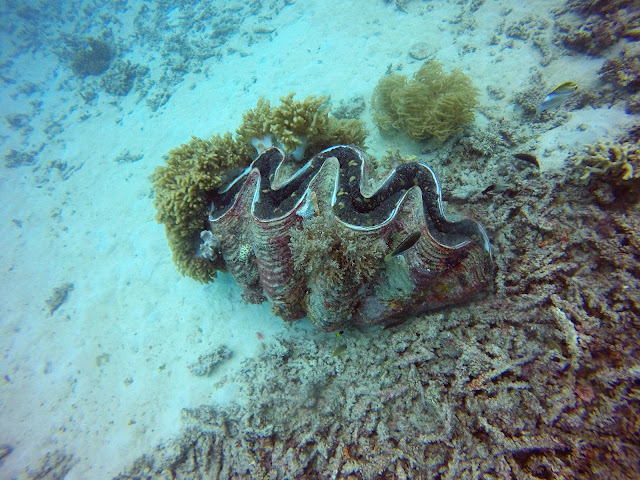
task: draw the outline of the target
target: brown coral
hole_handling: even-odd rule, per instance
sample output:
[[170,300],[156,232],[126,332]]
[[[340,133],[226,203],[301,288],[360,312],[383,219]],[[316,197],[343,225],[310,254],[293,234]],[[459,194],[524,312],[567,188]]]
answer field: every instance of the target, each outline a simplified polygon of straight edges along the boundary
[[626,181],[640,178],[640,140],[633,141],[611,142],[600,141],[593,145],[588,145],[585,151],[585,155],[577,157],[576,162],[577,166],[584,166],[586,171],[579,177],[583,180],[589,178],[591,174],[596,174],[600,176],[606,176],[614,182]]
[[563,24],[559,24],[562,42],[568,48],[577,51],[592,54],[598,54],[608,47],[616,43],[622,36],[626,29],[626,21],[624,16],[616,13],[609,14],[604,17],[596,14],[589,16],[581,25]]

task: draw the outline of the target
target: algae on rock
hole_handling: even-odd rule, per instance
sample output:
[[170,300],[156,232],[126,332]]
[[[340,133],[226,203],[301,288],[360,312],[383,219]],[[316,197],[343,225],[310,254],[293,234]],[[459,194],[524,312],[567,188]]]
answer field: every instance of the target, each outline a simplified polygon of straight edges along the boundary
[[374,110],[374,121],[383,132],[403,131],[413,139],[419,141],[434,138],[441,142],[446,140],[453,134],[461,130],[461,127],[472,122],[474,118],[473,110],[477,103],[477,89],[473,86],[471,78],[457,68],[447,75],[444,71],[440,62],[428,61],[414,75],[413,79],[408,79],[405,75],[393,74],[383,77],[375,88],[372,99],[372,106]]

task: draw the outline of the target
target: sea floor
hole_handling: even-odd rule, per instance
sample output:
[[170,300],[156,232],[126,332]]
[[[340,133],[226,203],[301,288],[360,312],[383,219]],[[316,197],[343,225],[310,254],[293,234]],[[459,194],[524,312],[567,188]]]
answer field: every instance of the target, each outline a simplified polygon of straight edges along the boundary
[[[471,472],[490,472],[494,479],[524,472],[542,478],[550,471],[577,472],[565,456],[579,448],[576,439],[607,410],[606,425],[618,425],[607,446],[588,437],[593,453],[616,447],[616,466],[638,457],[637,427],[620,426],[616,416],[638,404],[638,271],[638,206],[636,194],[601,181],[581,182],[575,164],[587,145],[627,137],[640,118],[630,107],[629,93],[607,83],[600,71],[607,59],[620,58],[637,37],[619,37],[583,52],[567,40],[567,25],[577,31],[591,14],[563,1],[392,1],[348,2],[285,0],[244,2],[42,1],[2,3],[0,35],[1,151],[0,188],[0,292],[0,478],[162,478],[170,470],[179,478],[244,476],[254,478],[379,478],[436,478],[462,478]],[[231,275],[223,274],[206,286],[180,275],[173,265],[163,226],[156,223],[150,175],[165,162],[167,152],[192,138],[235,130],[261,96],[275,104],[291,91],[300,99],[328,94],[332,109],[355,110],[368,129],[367,152],[381,158],[389,149],[430,164],[441,180],[446,210],[471,216],[484,223],[494,247],[497,286],[480,303],[416,318],[394,329],[347,327],[342,336],[318,332],[307,319],[287,325],[264,305],[247,304]],[[465,72],[479,90],[475,121],[445,143],[381,134],[372,119],[371,96],[379,79],[390,72],[411,75],[429,58]],[[81,60],[89,38],[103,40],[113,54],[107,68],[94,75]],[[555,109],[537,116],[534,109],[557,84],[576,81],[576,95]],[[221,359],[209,375],[196,375],[191,368],[200,357],[219,352]],[[514,158],[513,153],[535,154],[540,169]],[[590,364],[598,358],[610,370],[595,378]],[[617,392],[606,406],[593,399],[604,390]],[[628,339],[618,350],[609,346],[618,335]],[[556,387],[541,373],[549,363]],[[503,415],[513,426],[499,424]]]

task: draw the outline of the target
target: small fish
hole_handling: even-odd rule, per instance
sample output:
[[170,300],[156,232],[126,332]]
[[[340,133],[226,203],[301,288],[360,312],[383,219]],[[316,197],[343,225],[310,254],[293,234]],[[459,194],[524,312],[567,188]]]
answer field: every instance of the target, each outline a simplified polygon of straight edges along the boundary
[[483,195],[487,195],[489,193],[495,190],[496,186],[495,184],[491,184],[481,192]]
[[336,337],[339,337],[345,332],[342,330],[338,332],[336,332]]
[[569,81],[559,85],[551,91],[537,109],[537,115],[548,109],[553,108],[563,103],[578,87],[577,83]]
[[532,154],[526,153],[516,153],[518,154],[514,154],[514,157],[518,159],[523,160],[535,166],[540,170],[540,166],[536,156]]
[[11,453],[12,453],[13,449],[12,445],[7,444],[3,444],[1,445],[0,446],[0,461],[1,461]]
[[505,184],[497,183],[499,184],[491,184],[481,192],[484,195],[488,195],[489,193],[498,194],[504,194],[509,192],[513,192],[515,187]]
[[418,231],[410,234],[389,254],[385,256],[385,261],[389,261],[393,257],[397,256],[405,252],[410,248],[415,245],[420,238],[422,232]]
[[347,350],[347,346],[345,345],[338,345],[334,350],[330,358],[339,357],[343,355],[346,351]]

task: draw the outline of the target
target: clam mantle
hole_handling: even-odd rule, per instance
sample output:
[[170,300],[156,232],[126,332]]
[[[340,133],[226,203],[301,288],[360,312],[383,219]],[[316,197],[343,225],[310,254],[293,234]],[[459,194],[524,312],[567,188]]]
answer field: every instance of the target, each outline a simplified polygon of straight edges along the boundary
[[[332,331],[348,323],[367,324],[399,323],[406,316],[466,301],[489,286],[492,280],[493,268],[488,238],[482,226],[473,220],[449,221],[443,212],[440,187],[434,172],[425,164],[416,162],[400,165],[381,182],[371,175],[364,153],[355,147],[340,145],[319,152],[301,168],[276,147],[268,148],[240,175],[223,189],[213,194],[208,229],[202,233],[201,255],[211,260],[223,260],[228,270],[244,291],[243,298],[253,304],[269,300],[275,314],[289,322],[307,316],[322,331]],[[405,238],[420,232],[418,241],[399,256],[388,256]]]

